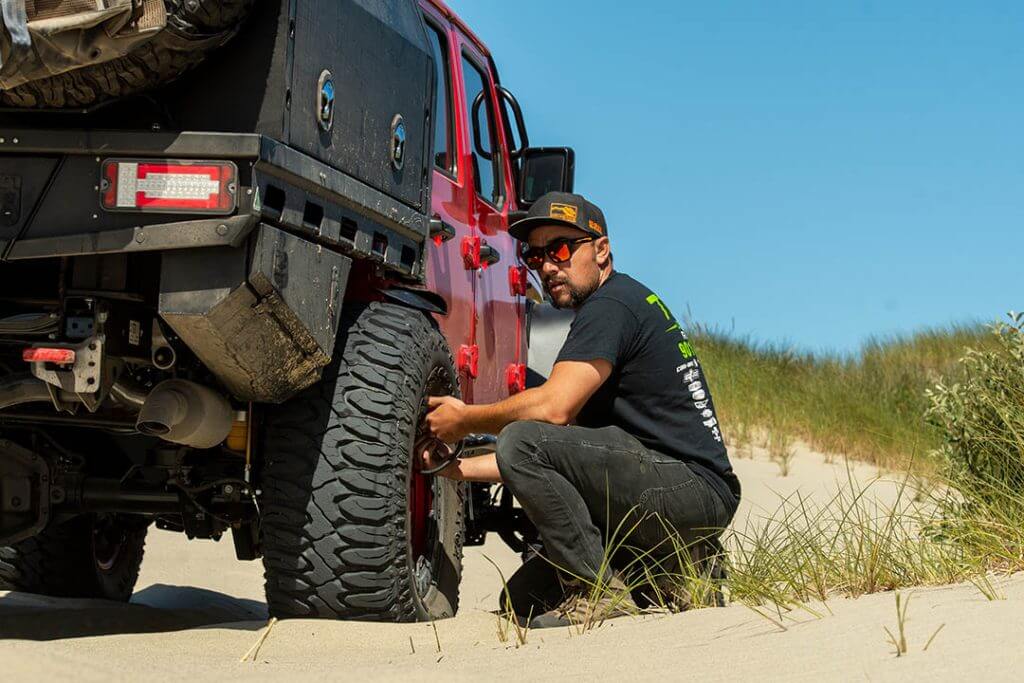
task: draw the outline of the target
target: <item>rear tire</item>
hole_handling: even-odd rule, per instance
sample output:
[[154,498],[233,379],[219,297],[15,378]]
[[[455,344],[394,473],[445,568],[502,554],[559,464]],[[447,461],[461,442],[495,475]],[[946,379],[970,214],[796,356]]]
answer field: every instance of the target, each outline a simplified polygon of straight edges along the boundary
[[267,602],[272,615],[279,617],[358,618],[389,621],[431,620],[456,614],[463,542],[464,488],[460,483],[439,477],[427,478],[413,471],[411,455],[428,394],[457,394],[458,386],[450,352],[442,336],[422,313],[389,304],[373,303],[349,310],[344,317],[334,357],[320,382],[285,404],[268,410],[262,441],[265,463],[262,479],[262,529]]
[[94,598],[126,602],[132,595],[143,559],[148,520],[124,515],[83,515],[57,526],[49,526],[40,534],[11,546],[0,548],[0,590],[19,591],[57,597]]

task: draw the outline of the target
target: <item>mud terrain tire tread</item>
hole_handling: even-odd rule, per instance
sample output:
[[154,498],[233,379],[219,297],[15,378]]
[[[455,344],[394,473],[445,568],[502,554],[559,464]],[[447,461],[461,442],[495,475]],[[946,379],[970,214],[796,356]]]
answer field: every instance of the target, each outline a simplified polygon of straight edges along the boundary
[[457,608],[462,553],[464,489],[459,483],[439,478],[449,513],[440,530],[449,571],[437,581],[430,610],[412,592],[407,546],[408,455],[425,402],[422,390],[432,367],[448,366],[452,382],[456,382],[450,353],[443,338],[422,313],[391,304],[374,303],[345,311],[334,359],[319,383],[268,414],[264,431],[265,467],[263,477],[262,528],[267,601],[271,614],[280,617],[356,618],[385,621],[412,621],[452,616]]
[[19,591],[57,597],[106,599],[125,602],[130,598],[138,577],[144,553],[147,525],[139,524],[127,530],[122,555],[111,571],[101,578],[94,563],[92,544],[92,516],[86,515],[46,529],[40,534],[8,547],[0,547],[0,590]]

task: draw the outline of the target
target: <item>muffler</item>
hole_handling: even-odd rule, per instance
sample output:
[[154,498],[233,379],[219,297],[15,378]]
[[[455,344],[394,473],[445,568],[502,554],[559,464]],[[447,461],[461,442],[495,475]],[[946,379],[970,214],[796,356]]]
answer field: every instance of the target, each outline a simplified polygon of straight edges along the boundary
[[161,382],[150,392],[138,414],[137,428],[141,433],[162,438],[167,441],[201,449],[211,448],[223,442],[230,433],[234,416],[231,405],[225,397],[206,387],[186,380],[172,379]]

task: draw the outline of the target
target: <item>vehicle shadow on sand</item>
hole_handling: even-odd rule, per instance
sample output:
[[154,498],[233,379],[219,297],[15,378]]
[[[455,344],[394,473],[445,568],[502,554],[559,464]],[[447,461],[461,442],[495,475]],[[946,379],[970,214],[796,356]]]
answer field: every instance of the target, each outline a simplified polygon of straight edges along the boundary
[[258,601],[232,597],[215,591],[192,587],[154,584],[136,593],[128,604],[102,600],[58,598],[16,592],[0,594],[0,639],[19,639],[44,641],[117,634],[136,634],[168,632],[215,626],[224,628],[256,631],[264,626],[268,615],[266,605]]

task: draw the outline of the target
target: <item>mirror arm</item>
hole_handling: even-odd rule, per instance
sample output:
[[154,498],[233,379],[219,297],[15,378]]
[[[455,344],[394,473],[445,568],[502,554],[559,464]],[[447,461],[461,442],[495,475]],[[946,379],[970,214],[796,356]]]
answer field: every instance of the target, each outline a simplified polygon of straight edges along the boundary
[[506,88],[502,86],[498,86],[498,90],[502,98],[509,104],[512,109],[515,120],[520,143],[518,148],[510,152],[510,156],[514,160],[519,158],[524,150],[529,147],[529,140],[521,107],[514,95]]
[[480,156],[489,161],[493,161],[492,155],[483,149],[480,137],[479,122],[479,115],[480,107],[483,103],[486,90],[481,90],[474,99],[471,110],[471,125],[473,132],[473,142],[475,150]]

